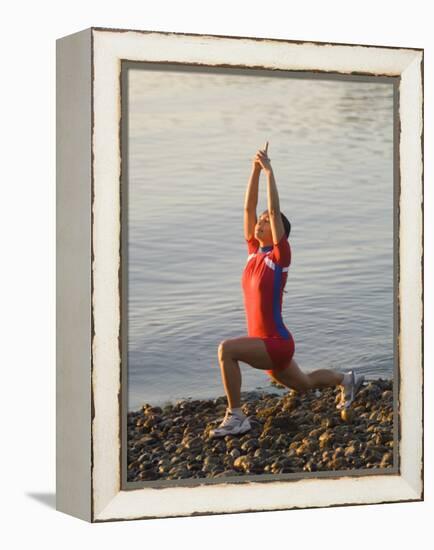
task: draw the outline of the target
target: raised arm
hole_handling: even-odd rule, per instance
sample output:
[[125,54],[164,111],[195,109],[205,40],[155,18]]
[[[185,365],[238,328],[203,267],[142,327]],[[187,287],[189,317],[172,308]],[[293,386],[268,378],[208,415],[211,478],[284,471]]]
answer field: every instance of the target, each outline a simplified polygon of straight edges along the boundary
[[267,179],[267,187],[268,209],[273,240],[273,244],[278,244],[285,232],[281,215],[280,210],[279,198],[276,184],[273,171],[270,165],[270,170],[266,171]]
[[244,235],[246,240],[249,240],[254,235],[254,231],[257,220],[256,209],[258,201],[258,186],[261,169],[261,165],[254,160],[252,165],[252,169],[247,188],[245,196],[244,211]]
[[285,232],[281,215],[279,199],[276,182],[274,176],[273,170],[271,166],[270,160],[265,152],[259,150],[257,157],[267,177],[267,192],[268,210],[272,235],[274,244],[278,244]]

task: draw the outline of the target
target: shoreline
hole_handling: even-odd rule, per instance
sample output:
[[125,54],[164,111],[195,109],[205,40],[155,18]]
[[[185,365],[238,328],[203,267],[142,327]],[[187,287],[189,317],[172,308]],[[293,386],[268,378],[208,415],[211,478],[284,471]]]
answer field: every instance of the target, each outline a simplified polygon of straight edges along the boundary
[[[164,409],[169,406],[174,406],[179,403],[186,401],[214,401],[219,397],[225,397],[219,394],[207,392],[198,394],[173,396],[169,397],[160,397],[152,401],[152,405],[147,399],[138,401],[135,397],[136,404],[128,407],[127,414],[132,414],[142,410],[145,405],[152,407],[157,407]],[[277,395],[282,396],[291,390],[279,384],[270,378],[262,385],[257,385],[248,390],[241,391],[241,400],[248,398],[253,395],[257,395],[259,397],[263,395]],[[365,385],[370,382],[374,382],[378,380],[389,380],[393,385],[393,377],[386,374],[378,378],[368,374],[365,377]],[[219,391],[223,391],[220,382]]]
[[340,393],[336,387],[310,391],[302,395],[290,389],[283,394],[260,391],[242,392],[242,409],[250,419],[252,429],[244,435],[210,439],[209,432],[220,423],[226,411],[227,401],[225,395],[212,399],[188,399],[160,406],[144,405],[141,409],[127,413],[127,482],[196,478],[216,478],[249,474],[269,474],[348,470],[367,468],[391,468],[393,464],[393,381],[381,379],[364,382],[346,415],[336,409],[336,401]]

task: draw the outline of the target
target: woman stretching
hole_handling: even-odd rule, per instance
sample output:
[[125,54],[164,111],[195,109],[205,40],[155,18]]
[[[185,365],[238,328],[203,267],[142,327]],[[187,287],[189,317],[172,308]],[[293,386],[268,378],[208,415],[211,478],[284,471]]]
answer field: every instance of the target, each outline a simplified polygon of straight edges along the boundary
[[[293,358],[295,347],[293,337],[284,324],[281,316],[283,291],[288,277],[288,270],[291,260],[291,251],[288,239],[291,227],[289,221],[280,211],[279,198],[273,171],[267,153],[268,141],[263,150],[258,150],[255,156],[245,198],[244,213],[244,234],[248,249],[248,256],[242,279],[243,290],[248,332],[249,336],[221,341],[218,350],[218,356],[223,384],[228,402],[226,413],[222,423],[210,432],[211,437],[222,437],[227,435],[242,434],[250,430],[251,426],[249,420],[241,410],[240,394],[241,390],[241,374],[238,360],[255,368],[264,370],[277,382],[299,392],[333,386],[341,386],[342,392],[338,408],[348,408],[364,379],[351,371],[344,374],[325,369],[316,370],[310,373],[304,373]],[[267,179],[267,195],[268,209],[261,214],[258,221],[256,214],[259,178],[261,170],[265,172]]]

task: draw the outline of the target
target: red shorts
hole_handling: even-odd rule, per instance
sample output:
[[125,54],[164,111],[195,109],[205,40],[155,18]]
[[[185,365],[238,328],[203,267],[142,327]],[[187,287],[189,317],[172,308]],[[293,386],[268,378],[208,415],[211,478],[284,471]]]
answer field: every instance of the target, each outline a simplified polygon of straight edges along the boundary
[[266,372],[271,374],[275,371],[280,371],[285,369],[291,361],[295,350],[295,344],[291,333],[289,339],[285,339],[281,337],[271,337],[261,338],[264,342],[270,357],[274,365],[273,370],[267,370]]

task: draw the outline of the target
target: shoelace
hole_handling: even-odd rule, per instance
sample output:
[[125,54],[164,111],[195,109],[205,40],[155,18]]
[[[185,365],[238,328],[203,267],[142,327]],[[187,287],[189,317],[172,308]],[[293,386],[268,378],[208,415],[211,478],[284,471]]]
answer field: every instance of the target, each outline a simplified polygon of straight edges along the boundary
[[231,411],[226,411],[225,415],[221,424],[221,426],[224,426],[229,423],[230,419],[233,417],[235,417],[235,415],[233,415]]
[[246,417],[241,418],[234,414],[230,411],[226,411],[226,413],[222,421],[219,425],[219,427],[221,427],[225,426],[229,423],[232,418],[237,419],[240,423],[244,421]]

